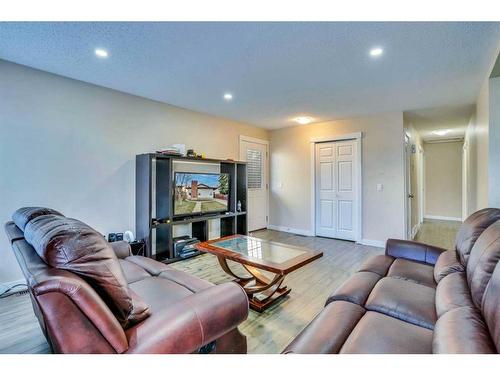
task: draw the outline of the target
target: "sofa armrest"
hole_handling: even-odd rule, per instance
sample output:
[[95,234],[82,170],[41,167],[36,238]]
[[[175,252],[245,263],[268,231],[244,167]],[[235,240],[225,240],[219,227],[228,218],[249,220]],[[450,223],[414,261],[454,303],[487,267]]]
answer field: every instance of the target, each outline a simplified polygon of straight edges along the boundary
[[424,262],[433,265],[436,263],[437,259],[442,252],[446,251],[446,249],[413,241],[394,239],[388,239],[386,245],[386,249],[385,251],[386,255],[398,258],[402,258],[415,261]]
[[128,353],[154,354],[171,353],[193,353],[203,346],[217,339],[234,329],[248,317],[248,299],[243,289],[235,283],[226,283],[212,287],[189,296],[174,304],[166,310],[154,313],[147,319],[126,331],[129,344]]
[[47,331],[57,352],[72,353],[109,353],[108,348],[112,348],[116,353],[121,353],[128,349],[128,345],[124,330],[108,307],[93,289],[81,277],[64,270],[52,268],[40,272],[32,277],[29,281],[32,294],[42,312]]

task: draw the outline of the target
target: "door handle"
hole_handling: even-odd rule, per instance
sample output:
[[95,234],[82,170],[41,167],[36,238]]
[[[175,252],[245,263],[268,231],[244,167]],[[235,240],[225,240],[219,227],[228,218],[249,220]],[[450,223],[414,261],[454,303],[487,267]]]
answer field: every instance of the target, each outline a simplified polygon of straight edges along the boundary
[[408,198],[414,198],[414,195],[412,194],[408,194]]

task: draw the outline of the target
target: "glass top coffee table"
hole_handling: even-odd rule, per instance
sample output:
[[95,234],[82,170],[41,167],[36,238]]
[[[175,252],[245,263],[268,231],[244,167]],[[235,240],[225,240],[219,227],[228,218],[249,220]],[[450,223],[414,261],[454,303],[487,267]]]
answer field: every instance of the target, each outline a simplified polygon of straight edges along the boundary
[[[249,297],[250,307],[257,311],[262,312],[273,302],[289,294],[291,289],[283,285],[284,278],[289,273],[305,265],[322,256],[322,252],[242,235],[234,235],[204,242],[194,245],[198,250],[216,255],[223,270],[234,278],[244,289]],[[251,276],[238,276],[228,267],[227,259],[239,263],[248,271]],[[265,275],[263,271],[269,272],[272,276]]]

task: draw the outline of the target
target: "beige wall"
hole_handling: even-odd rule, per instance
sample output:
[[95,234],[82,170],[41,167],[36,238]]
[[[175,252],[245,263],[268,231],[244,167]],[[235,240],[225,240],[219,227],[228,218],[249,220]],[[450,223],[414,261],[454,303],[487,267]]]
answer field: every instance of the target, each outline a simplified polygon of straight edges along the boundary
[[489,183],[488,206],[493,207],[500,207],[500,77],[489,79],[489,163],[488,167],[489,171]]
[[[0,60],[0,220],[6,222],[16,208],[27,205],[41,205],[55,208],[68,215],[87,222],[101,232],[135,230],[135,155],[160,149],[174,143],[184,143],[190,148],[214,158],[238,158],[239,134],[267,139],[269,134],[266,130],[206,115],[50,74]],[[2,229],[0,236],[0,283],[20,279],[21,275]]]
[[476,109],[466,131],[465,140],[465,147],[468,160],[467,180],[468,214],[485,207],[500,207],[500,191],[498,187],[500,180],[500,153],[499,149],[500,139],[500,78],[496,76],[496,70],[500,57],[497,53],[488,72],[490,72],[483,82],[476,103]]
[[[270,136],[271,157],[270,196],[270,225],[303,233],[310,233],[313,223],[311,217],[311,138],[339,135],[362,131],[363,196],[362,239],[377,241],[381,244],[389,237],[404,238],[404,176],[403,153],[403,117],[401,112],[369,116],[287,128],[271,131]],[[377,191],[375,186],[381,182],[384,186],[383,191]]]
[[425,165],[425,216],[437,216],[461,219],[462,213],[462,152],[463,142],[458,142],[424,143]]
[[477,101],[476,112],[476,122],[475,126],[476,148],[476,209],[480,209],[488,207],[488,180],[489,140],[489,83],[487,78],[482,87]]
[[477,154],[476,117],[475,112],[469,122],[464,139],[464,147],[466,155],[466,162],[467,164],[465,169],[466,173],[466,194],[467,204],[465,216],[468,216],[476,211],[477,211],[477,159],[478,155]]

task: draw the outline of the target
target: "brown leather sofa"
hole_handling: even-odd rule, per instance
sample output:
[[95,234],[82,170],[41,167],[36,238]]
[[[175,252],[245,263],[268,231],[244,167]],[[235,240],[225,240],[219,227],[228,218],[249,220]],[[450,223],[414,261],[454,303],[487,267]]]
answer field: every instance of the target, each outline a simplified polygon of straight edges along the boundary
[[36,207],[18,209],[13,216],[13,221],[6,223],[5,228],[13,250],[26,279],[34,311],[45,335],[54,352],[61,353],[246,353],[246,339],[236,327],[248,317],[248,299],[242,288],[235,283],[214,285],[149,258],[131,255],[130,246],[125,242],[107,243],[102,235],[78,220],[67,218],[55,210]]
[[456,249],[451,251],[411,241],[388,240],[385,254],[370,259],[327,300],[325,307],[309,325],[289,344],[283,353],[500,353],[500,209],[484,209],[473,214],[461,226],[456,239]]

